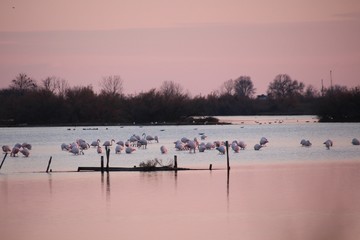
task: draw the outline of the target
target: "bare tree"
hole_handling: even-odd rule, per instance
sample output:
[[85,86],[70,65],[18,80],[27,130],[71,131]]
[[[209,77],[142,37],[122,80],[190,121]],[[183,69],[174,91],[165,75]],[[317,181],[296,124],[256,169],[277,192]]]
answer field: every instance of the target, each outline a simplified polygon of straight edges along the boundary
[[234,81],[234,86],[235,94],[242,97],[246,97],[251,98],[255,93],[255,89],[251,79],[249,76],[241,76],[235,80]]
[[275,77],[275,79],[269,85],[267,92],[269,96],[270,97],[276,99],[282,99],[295,96],[300,95],[302,94],[305,86],[302,82],[298,82],[297,80],[292,80],[290,76],[286,74],[280,74]]
[[18,90],[22,92],[29,90],[33,90],[37,88],[37,86],[36,81],[27,76],[25,73],[21,73],[14,78],[11,82],[10,88]]
[[232,79],[230,79],[226,81],[221,85],[220,92],[220,94],[225,95],[233,95],[234,93],[234,80]]
[[183,87],[179,84],[172,81],[164,81],[161,86],[160,89],[160,93],[164,95],[166,97],[177,97],[183,95]]
[[58,82],[56,77],[54,76],[50,76],[52,77],[48,77],[42,80],[42,83],[43,87],[45,90],[50,92],[53,93],[58,89],[58,86],[59,82]]
[[100,83],[101,89],[101,93],[103,94],[115,96],[118,95],[122,95],[123,93],[123,81],[120,76],[121,75],[111,75],[113,76],[109,76],[103,77],[102,81]]

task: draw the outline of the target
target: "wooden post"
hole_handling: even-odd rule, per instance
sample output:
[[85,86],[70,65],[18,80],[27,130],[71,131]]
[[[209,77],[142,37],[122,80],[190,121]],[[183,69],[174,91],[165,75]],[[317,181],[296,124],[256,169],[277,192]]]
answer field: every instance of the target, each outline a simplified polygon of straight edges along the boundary
[[104,171],[104,156],[101,156],[101,173],[105,172]]
[[177,155],[174,155],[174,168],[177,169]]
[[110,152],[110,148],[107,148],[106,146],[106,153],[107,161],[106,168],[108,172],[109,170],[109,160]]
[[8,154],[9,153],[5,153],[5,155],[0,166],[0,170],[2,166]]
[[49,171],[50,166],[52,159],[52,155],[49,160],[48,165],[46,171],[47,174]]
[[227,162],[227,169],[230,170],[229,159],[229,146],[228,141],[224,142],[226,143],[226,148]]
[[209,165],[209,169],[211,172],[212,168],[212,164]]

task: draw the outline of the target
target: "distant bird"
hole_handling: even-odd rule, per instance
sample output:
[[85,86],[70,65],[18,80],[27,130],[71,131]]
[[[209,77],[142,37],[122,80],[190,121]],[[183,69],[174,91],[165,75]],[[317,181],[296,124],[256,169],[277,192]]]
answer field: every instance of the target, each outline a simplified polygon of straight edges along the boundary
[[113,139],[110,141],[105,141],[103,144],[103,146],[108,146],[106,147],[112,146],[112,143],[116,141]]
[[181,151],[184,150],[185,150],[185,145],[182,141],[178,140],[179,141],[174,142],[175,146],[176,149]]
[[115,154],[121,153],[122,149],[123,151],[123,146],[119,145],[116,145],[115,150]]
[[189,140],[186,145],[187,146],[184,146],[188,148],[190,153],[191,153],[193,149],[194,154],[196,150],[196,149],[198,146],[198,142],[196,138],[195,137],[193,141]]
[[231,145],[231,147],[235,153],[238,153],[240,150],[240,148],[237,142],[235,140]]
[[322,144],[325,144],[326,148],[329,150],[331,146],[332,148],[333,144],[332,140],[329,139],[327,140]]
[[302,139],[300,143],[302,146],[306,147],[310,147],[312,145],[310,141],[308,140]]
[[166,147],[162,145],[160,148],[160,152],[163,154],[166,154],[168,151]]
[[20,151],[25,157],[29,157],[30,153],[30,152],[25,146],[24,148],[20,149]]
[[13,146],[13,150],[12,148],[10,155],[11,157],[15,157],[18,153],[20,150],[21,149],[15,146],[14,148]]
[[126,147],[125,152],[128,154],[130,154],[134,151],[136,151],[136,149],[131,147]]
[[208,137],[204,134],[201,135],[201,140],[204,140]]
[[6,153],[10,153],[11,151],[10,147],[7,145],[3,145],[2,148],[3,152]]
[[100,139],[97,139],[97,141],[93,141],[90,145],[93,147],[95,147],[99,146],[100,143]]
[[360,145],[360,141],[356,138],[353,138],[352,140],[352,144],[355,145]]
[[263,137],[260,139],[260,145],[264,146],[267,142],[268,144],[268,142],[267,138]]
[[154,136],[154,139],[158,144],[159,142],[158,136]]
[[80,155],[80,154],[84,155],[84,153],[82,149],[77,146],[73,146],[69,151],[69,152],[74,154],[75,155]]
[[216,151],[217,149],[220,154],[225,154],[226,150],[224,145],[222,145],[217,147],[216,146]]
[[123,141],[121,140],[116,143],[116,144],[121,146],[124,147],[125,145]]
[[244,143],[246,142],[240,141],[239,140],[238,145],[243,151],[245,149],[247,145]]
[[263,146],[264,145],[256,144],[254,146],[254,150],[260,150]]
[[215,144],[210,142],[209,142],[205,144],[206,149],[209,150],[214,149],[215,148]]
[[20,149],[22,146],[22,144],[18,143],[17,143],[13,146]]
[[200,152],[204,152],[206,149],[206,144],[204,143],[200,143],[198,147],[199,151]]
[[70,148],[69,144],[63,143],[61,145],[61,150],[64,150],[69,151],[70,149]]
[[33,149],[32,148],[32,145],[28,143],[23,143],[22,145],[23,149],[24,147],[28,149],[29,150]]
[[137,147],[139,148],[143,147],[145,150],[147,147],[147,143],[148,143],[146,139],[142,138],[144,139],[140,139],[137,143]]
[[97,148],[97,153],[100,154],[102,153],[102,149],[100,145],[98,145]]

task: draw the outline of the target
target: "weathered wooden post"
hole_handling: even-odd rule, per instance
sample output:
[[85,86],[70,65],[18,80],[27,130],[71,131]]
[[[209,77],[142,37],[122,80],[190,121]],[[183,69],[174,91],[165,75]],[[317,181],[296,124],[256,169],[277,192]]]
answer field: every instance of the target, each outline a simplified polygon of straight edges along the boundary
[[5,153],[5,155],[0,166],[0,170],[2,166],[8,154],[9,153]]
[[106,152],[107,162],[106,167],[108,173],[109,170],[109,160],[110,152],[110,148],[106,147]]
[[212,168],[212,164],[209,165],[209,169],[211,172]]
[[104,156],[101,156],[101,173],[104,173]]
[[51,156],[48,163],[46,171],[47,174],[49,171],[50,165],[52,160],[52,156]]
[[228,141],[224,142],[226,143],[226,148],[227,162],[227,170],[230,170],[229,159],[229,146]]
[[177,155],[174,155],[174,168],[177,169]]

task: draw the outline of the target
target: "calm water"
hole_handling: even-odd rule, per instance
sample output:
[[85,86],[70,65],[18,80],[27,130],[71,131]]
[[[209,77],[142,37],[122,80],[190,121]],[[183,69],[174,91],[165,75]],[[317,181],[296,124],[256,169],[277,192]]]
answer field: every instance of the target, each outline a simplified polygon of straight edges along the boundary
[[[33,147],[30,157],[8,157],[0,171],[0,239],[200,239],[358,239],[360,232],[360,147],[351,145],[351,138],[360,138],[360,123],[318,123],[310,117],[293,118],[286,117],[226,118],[237,125],[199,126],[150,126],[100,127],[96,130],[84,130],[78,126],[68,131],[66,127],[50,128],[1,128],[0,143],[12,146],[18,142],[30,142]],[[114,154],[114,145],[110,158],[110,166],[136,166],[142,161],[157,158],[166,163],[177,155],[180,167],[207,167],[210,163],[215,168],[225,168],[227,158],[214,150],[199,153],[179,152],[174,149],[173,142],[183,137],[200,139],[199,132],[207,135],[205,142],[219,140],[244,140],[249,147],[239,153],[230,152],[231,171],[228,175],[226,170],[146,173],[112,172],[108,174],[65,172],[76,170],[78,166],[99,166],[100,155],[93,148],[85,151],[84,155],[76,156],[60,150],[61,142],[70,143],[81,137],[89,142],[99,138],[102,142],[106,140],[126,140],[133,134],[158,135],[160,142],[148,144],[148,149],[139,149],[132,154]],[[269,140],[268,146],[258,151],[253,151],[253,146],[263,135]],[[51,155],[53,173],[33,173],[45,170]],[[309,148],[301,147],[299,143],[302,138],[309,139],[313,145]],[[329,138],[334,141],[334,147],[327,151],[322,143]],[[161,156],[159,149],[161,145],[166,145],[170,153]]]

